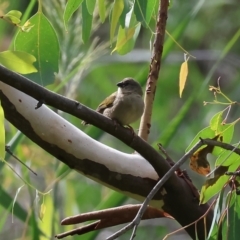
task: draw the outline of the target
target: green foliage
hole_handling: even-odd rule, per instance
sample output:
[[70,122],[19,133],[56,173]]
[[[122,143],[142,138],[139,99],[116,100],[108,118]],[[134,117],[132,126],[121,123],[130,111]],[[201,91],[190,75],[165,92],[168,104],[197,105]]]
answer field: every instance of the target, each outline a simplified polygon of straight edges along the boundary
[[102,24],[105,20],[106,14],[106,10],[105,1],[103,0],[98,0],[98,4],[99,14]]
[[22,15],[22,13],[20,11],[12,10],[10,11],[3,16],[3,18],[9,20],[14,24],[16,24],[20,23],[21,20],[20,19]]
[[158,6],[159,0],[147,0],[149,1],[141,0],[136,0],[135,4],[134,5],[134,13],[136,14],[136,18],[140,23],[141,21],[144,27],[148,27],[151,19],[154,15],[154,13],[153,15],[155,9],[159,7]]
[[120,24],[118,32],[116,47],[115,47],[112,52],[116,51],[119,53],[117,54],[123,55],[129,52],[133,49],[139,33],[140,31],[141,25],[138,23],[137,23],[135,15],[133,13],[133,8],[126,16],[128,20],[129,21],[126,21],[125,25],[123,28]]
[[17,35],[15,40],[14,45],[15,50],[30,53],[37,59],[37,63],[36,63],[38,71],[37,73],[30,74],[28,77],[32,80],[44,86],[48,85],[53,83],[54,77],[54,73],[58,71],[58,65],[60,52],[59,51],[59,45],[57,37],[54,29],[51,24],[42,12],[38,12],[27,21],[34,27],[29,32],[25,32],[19,31]]
[[[124,0],[107,1],[101,0],[67,0],[65,6],[61,6],[60,1],[44,1],[37,13],[33,15],[34,0],[22,7],[18,1],[9,0],[11,4],[6,14],[0,13],[1,46],[7,49],[3,43],[8,39],[15,40],[9,33],[19,29],[15,41],[15,51],[10,51],[4,58],[5,50],[0,55],[1,63],[19,73],[27,75],[33,80],[43,85],[52,84],[51,89],[81,102],[94,109],[102,99],[116,89],[115,84],[124,77],[131,76],[135,78],[144,86],[148,73],[152,42],[153,38],[159,1],[155,0],[138,0],[134,1]],[[189,60],[189,82],[185,88],[183,98],[179,101],[177,80],[181,63],[184,59],[183,53],[173,40],[167,36],[164,45],[160,79],[155,98],[150,139],[154,148],[159,141],[169,150],[169,155],[176,160],[183,154],[183,149],[192,141],[188,150],[201,138],[212,138],[220,134],[224,143],[239,142],[235,133],[240,131],[235,119],[239,118],[239,108],[223,96],[225,103],[216,98],[211,104],[220,104],[202,107],[202,102],[212,98],[207,90],[207,84],[216,85],[216,77],[222,76],[224,92],[233,99],[239,99],[239,71],[234,66],[236,56],[239,51],[238,43],[240,32],[235,20],[239,15],[236,1],[226,4],[216,0],[202,4],[175,2],[169,11],[167,30],[178,43],[188,50],[220,50],[216,54],[208,53]],[[83,212],[123,205],[127,198],[121,194],[109,190],[79,175],[54,159],[20,135],[15,138],[16,129],[8,125],[6,132],[6,140],[10,142],[11,148],[20,159],[27,163],[31,162],[31,168],[37,169],[38,177],[33,176],[25,169],[19,166],[6,154],[6,159],[19,168],[19,172],[33,185],[44,190],[53,188],[52,194],[45,197],[44,204],[41,197],[37,211],[33,206],[37,197],[32,188],[23,188],[17,197],[13,210],[13,218],[21,219],[21,231],[25,233],[24,237],[31,239],[42,239],[46,236],[51,237],[55,234],[72,228],[63,228],[59,224],[62,217],[73,215]],[[201,201],[206,203],[209,199],[216,198],[214,209],[214,221],[208,239],[216,239],[219,230],[230,239],[235,239],[239,234],[237,226],[239,225],[239,198],[232,189],[228,195],[232,194],[231,201],[225,198],[228,184],[233,177],[225,175],[226,171],[234,172],[239,165],[239,155],[215,147],[211,155],[217,160],[213,164],[214,176],[204,181],[196,177],[195,173],[189,171],[194,183],[201,187]],[[22,184],[14,174],[1,163],[0,211],[1,215],[0,229],[7,228],[17,190]],[[61,114],[68,120],[96,139],[121,151],[132,152],[128,147],[95,127],[82,128],[78,119],[65,114]],[[114,52],[113,56],[102,57],[108,46],[109,38],[113,47],[107,53]],[[154,228],[152,240],[159,238],[164,231]],[[99,232],[92,232],[82,239],[95,239]],[[231,105],[231,111],[221,109],[223,104]],[[149,226],[142,226],[149,238]],[[122,55],[130,53],[129,58],[121,57],[120,62],[118,54]],[[222,18],[227,6],[229,14],[226,18]],[[10,229],[8,235],[10,239],[16,238]],[[94,36],[101,38],[100,43],[95,41]],[[229,220],[224,214],[229,210]],[[208,21],[215,21],[214,28]],[[43,217],[43,221],[39,221],[38,214]],[[230,116],[225,123],[224,115]],[[133,48],[138,57],[131,53]],[[132,128],[138,129],[137,122]],[[222,34],[223,26],[225,30],[223,39]],[[137,237],[145,239],[143,234]],[[5,136],[3,130],[0,136]],[[229,228],[228,233],[226,228],[227,224]],[[37,62],[33,64],[35,57]],[[220,223],[223,227],[221,231]]]
[[66,7],[64,12],[64,16],[63,16],[65,28],[67,29],[67,24],[70,19],[75,11],[79,8],[83,1],[83,0],[71,0],[67,1]]
[[11,70],[22,74],[26,74],[30,73],[37,72],[37,70],[33,65],[33,64],[36,60],[36,59],[33,55],[26,53],[28,52],[14,51],[5,51],[0,53],[0,63],[6,67]]
[[124,7],[124,1],[122,0],[114,0],[114,3],[111,16],[111,20],[110,35],[110,42],[114,41],[113,40],[113,39],[116,29],[119,19],[123,11]]
[[90,15],[94,15],[93,14],[95,8],[96,2],[96,0],[86,0],[87,9]]
[[91,31],[92,25],[92,17],[93,17],[91,13],[90,15],[88,8],[87,10],[87,5],[85,0],[82,5],[82,39],[85,44],[89,39]]
[[1,135],[0,140],[0,159],[2,162],[5,158],[5,135],[4,120],[4,113],[3,109],[1,105],[1,102],[0,105],[0,137]]

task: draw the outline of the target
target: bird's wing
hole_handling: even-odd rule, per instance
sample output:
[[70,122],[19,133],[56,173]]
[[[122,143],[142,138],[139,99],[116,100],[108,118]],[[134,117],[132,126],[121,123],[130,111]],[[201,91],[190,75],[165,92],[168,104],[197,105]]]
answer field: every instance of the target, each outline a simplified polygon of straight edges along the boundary
[[109,96],[101,103],[100,104],[96,110],[98,112],[102,114],[106,108],[109,108],[113,106],[113,102],[115,101],[117,94],[117,92],[115,92]]

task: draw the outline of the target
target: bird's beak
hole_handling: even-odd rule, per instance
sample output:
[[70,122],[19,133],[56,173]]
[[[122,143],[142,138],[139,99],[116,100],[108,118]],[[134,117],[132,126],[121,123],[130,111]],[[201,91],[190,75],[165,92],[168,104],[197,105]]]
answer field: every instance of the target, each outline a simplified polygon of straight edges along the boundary
[[118,87],[122,87],[123,86],[123,82],[120,82],[116,84]]

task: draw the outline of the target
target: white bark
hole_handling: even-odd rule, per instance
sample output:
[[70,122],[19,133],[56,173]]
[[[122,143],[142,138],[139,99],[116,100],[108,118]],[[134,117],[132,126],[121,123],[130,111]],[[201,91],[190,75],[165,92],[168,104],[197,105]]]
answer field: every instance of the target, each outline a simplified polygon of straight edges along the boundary
[[[104,165],[111,171],[127,174],[144,178],[150,178],[156,180],[158,179],[158,175],[150,164],[143,157],[138,154],[127,154],[107,146],[91,138],[79,129],[54,112],[44,104],[40,108],[36,109],[35,108],[38,102],[34,99],[23,93],[1,82],[0,83],[0,88],[4,94],[8,97],[9,101],[15,106],[17,111],[30,123],[35,133],[48,143],[56,145],[65,151],[73,155],[81,161],[81,159],[88,159]],[[143,200],[142,197],[134,195],[125,192],[125,194],[138,200]],[[159,202],[155,201],[151,205],[159,207]],[[101,182],[97,179],[90,176],[88,177],[98,182]],[[118,190],[113,186],[107,186],[113,189]]]

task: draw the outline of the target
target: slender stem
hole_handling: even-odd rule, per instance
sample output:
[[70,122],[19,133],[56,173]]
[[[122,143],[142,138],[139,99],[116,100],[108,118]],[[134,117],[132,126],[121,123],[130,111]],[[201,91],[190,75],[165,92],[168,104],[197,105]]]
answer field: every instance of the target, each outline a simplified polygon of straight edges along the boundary
[[161,0],[159,6],[158,13],[158,17],[156,27],[156,31],[153,49],[153,54],[151,59],[150,67],[145,94],[144,100],[145,104],[145,107],[143,115],[141,119],[139,130],[139,136],[145,140],[146,141],[147,141],[151,126],[151,121],[152,111],[157,82],[161,65],[161,61],[163,50],[163,46],[166,26],[169,2],[168,0]]

